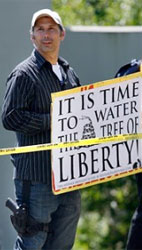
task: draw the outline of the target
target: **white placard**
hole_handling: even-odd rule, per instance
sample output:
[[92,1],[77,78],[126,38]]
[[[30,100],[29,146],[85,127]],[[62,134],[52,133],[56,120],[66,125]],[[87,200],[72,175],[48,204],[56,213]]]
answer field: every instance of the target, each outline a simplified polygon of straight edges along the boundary
[[[126,134],[141,133],[141,97],[142,73],[135,73],[135,74],[89,85],[70,90],[60,92],[52,94],[52,120],[51,124],[52,128],[52,143],[66,142],[91,138],[101,138],[110,136],[114,136],[122,134]],[[141,172],[140,147],[140,140],[135,140],[117,141],[117,140],[109,143],[87,146],[62,148],[52,150],[52,180],[53,192],[56,194],[70,191],[76,189],[81,188],[132,174],[136,172]]]

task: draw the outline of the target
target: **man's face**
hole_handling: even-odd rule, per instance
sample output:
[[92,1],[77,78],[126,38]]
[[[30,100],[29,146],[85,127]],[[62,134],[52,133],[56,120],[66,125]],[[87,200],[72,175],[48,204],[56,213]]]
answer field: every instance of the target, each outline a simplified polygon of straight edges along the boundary
[[64,31],[61,31],[58,24],[57,25],[51,17],[40,17],[36,22],[33,33],[32,32],[31,38],[38,51],[44,56],[45,56],[49,53],[51,54],[53,53],[58,54],[60,43],[64,38]]

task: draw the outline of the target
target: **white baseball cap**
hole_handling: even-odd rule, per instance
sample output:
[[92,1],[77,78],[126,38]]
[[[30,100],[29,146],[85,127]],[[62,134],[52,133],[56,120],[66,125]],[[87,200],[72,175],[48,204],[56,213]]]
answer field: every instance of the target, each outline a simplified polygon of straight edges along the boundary
[[32,31],[34,27],[37,20],[38,19],[41,17],[48,16],[52,18],[61,28],[62,30],[63,28],[63,26],[62,21],[58,13],[49,9],[44,9],[40,10],[34,13],[32,18],[31,25],[31,29]]

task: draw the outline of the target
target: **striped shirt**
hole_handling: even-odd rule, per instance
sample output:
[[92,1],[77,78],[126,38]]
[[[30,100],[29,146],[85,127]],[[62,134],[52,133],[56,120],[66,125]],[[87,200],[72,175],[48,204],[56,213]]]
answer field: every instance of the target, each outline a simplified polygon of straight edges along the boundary
[[[39,54],[37,50],[34,50],[31,56],[17,66],[10,75],[7,80],[7,86],[2,109],[2,121],[5,128],[16,132],[18,146],[23,146],[47,143],[51,142],[50,118],[51,93],[80,86],[79,80],[72,68],[69,65],[63,58],[59,57],[58,61],[62,74],[63,82],[61,85],[58,78],[52,69],[52,65]],[[37,182],[48,183],[51,181],[51,166],[50,151],[43,151],[39,152],[35,152],[22,154],[16,154],[11,156],[11,159],[15,167],[15,176],[13,177],[23,180],[29,180]]]

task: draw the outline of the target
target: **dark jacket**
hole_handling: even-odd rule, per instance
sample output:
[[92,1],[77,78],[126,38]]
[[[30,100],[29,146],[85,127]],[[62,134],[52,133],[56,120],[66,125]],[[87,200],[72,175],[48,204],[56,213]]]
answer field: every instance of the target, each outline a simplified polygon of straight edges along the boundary
[[134,73],[139,72],[140,70],[141,60],[139,60],[133,59],[130,63],[123,65],[117,72],[115,76],[115,77],[119,77]]
[[[69,65],[63,58],[59,58],[58,62],[61,67],[63,82],[61,86],[59,79],[52,70],[51,64],[47,61],[35,50],[34,50],[31,56],[16,67],[9,76],[7,82],[7,87],[2,110],[2,121],[5,128],[16,132],[18,146],[23,146],[41,144],[50,142],[50,115],[51,93],[80,86],[79,80],[72,68]],[[23,180],[25,179],[37,182],[49,183],[51,177],[50,168],[51,170],[50,151],[42,151],[40,152],[36,152],[21,154],[16,154],[12,156],[12,161],[16,169],[14,177]]]

